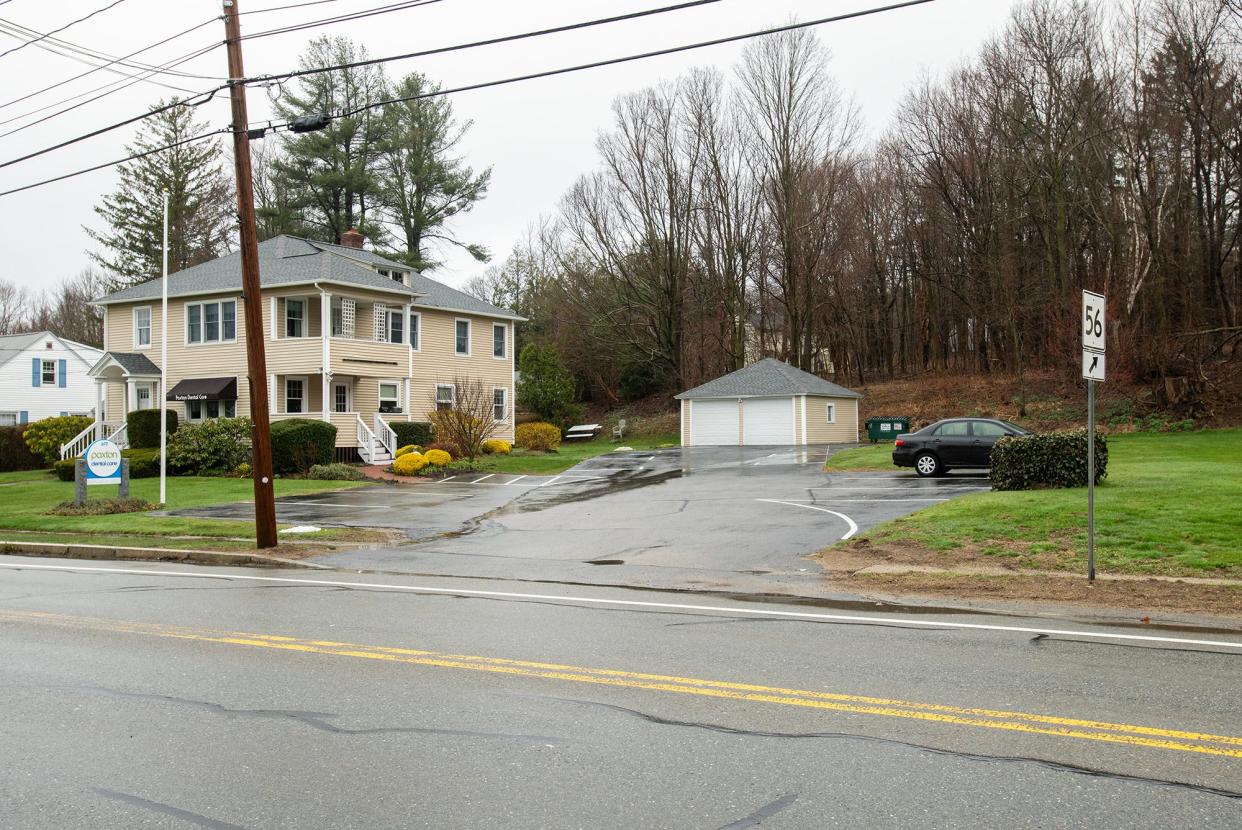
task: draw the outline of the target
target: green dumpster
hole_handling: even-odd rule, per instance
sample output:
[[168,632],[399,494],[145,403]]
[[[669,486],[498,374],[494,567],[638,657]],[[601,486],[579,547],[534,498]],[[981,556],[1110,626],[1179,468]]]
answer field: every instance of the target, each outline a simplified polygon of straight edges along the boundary
[[866,419],[867,436],[872,443],[882,440],[887,441],[893,440],[897,434],[909,432],[909,418],[901,417],[879,417]]

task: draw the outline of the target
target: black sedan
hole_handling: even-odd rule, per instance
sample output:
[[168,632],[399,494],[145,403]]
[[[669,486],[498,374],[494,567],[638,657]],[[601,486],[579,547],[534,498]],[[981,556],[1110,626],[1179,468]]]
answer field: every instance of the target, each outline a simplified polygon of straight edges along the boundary
[[918,431],[897,435],[892,456],[894,464],[900,467],[913,467],[920,476],[927,477],[941,475],[953,468],[986,468],[990,466],[990,454],[993,446],[1000,437],[1031,434],[1027,430],[1006,421],[994,419],[960,418],[938,421]]

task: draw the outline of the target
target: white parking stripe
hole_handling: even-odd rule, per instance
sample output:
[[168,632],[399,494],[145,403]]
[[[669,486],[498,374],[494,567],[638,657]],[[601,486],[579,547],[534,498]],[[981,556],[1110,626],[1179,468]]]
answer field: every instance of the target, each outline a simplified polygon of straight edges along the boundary
[[541,487],[547,486],[552,484],[559,480],[562,476],[554,476],[554,477],[536,486]]
[[842,513],[819,506],[809,504],[768,499],[757,499],[757,501],[763,502],[780,504],[814,510],[831,514],[840,518],[846,522],[849,528],[848,532],[841,537],[841,541],[847,540],[857,533],[859,529],[856,523],[849,517]]
[[529,477],[525,475],[520,475],[510,481],[501,483],[504,485],[510,485],[515,484],[519,481],[523,479]]
[[454,479],[458,477],[455,475],[453,476],[449,476],[444,478],[437,481],[431,482],[434,484],[442,484]]
[[496,474],[488,474],[476,479],[475,479],[468,483],[474,484],[478,484],[489,478],[493,477]]
[[220,574],[207,571],[185,572],[171,570],[30,564],[26,563],[0,563],[0,568],[17,571],[49,571],[95,573],[177,578],[209,579],[258,582],[368,590],[402,591],[418,594],[426,594],[492,597],[537,602],[553,601],[575,604],[648,608],[717,613],[739,616],[755,616],[828,621],[878,623],[916,628],[932,628],[1080,637],[1090,639],[1173,644],[1179,646],[1203,646],[1242,650],[1242,641],[1213,640],[1068,629],[1059,629],[960,622],[949,620],[824,613],[617,599],[579,596],[534,594],[458,588],[442,588],[425,586],[263,576],[244,574]]

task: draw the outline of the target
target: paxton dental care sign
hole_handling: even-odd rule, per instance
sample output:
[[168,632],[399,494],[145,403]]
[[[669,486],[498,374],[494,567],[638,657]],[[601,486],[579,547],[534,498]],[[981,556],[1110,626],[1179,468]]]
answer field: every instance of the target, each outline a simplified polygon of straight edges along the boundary
[[95,485],[106,484],[119,485],[122,480],[122,451],[114,441],[103,439],[94,442],[87,447],[84,456],[87,485]]

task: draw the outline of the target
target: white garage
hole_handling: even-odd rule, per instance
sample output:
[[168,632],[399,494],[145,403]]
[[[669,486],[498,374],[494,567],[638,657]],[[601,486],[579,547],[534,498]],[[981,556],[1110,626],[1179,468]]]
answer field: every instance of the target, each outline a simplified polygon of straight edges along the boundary
[[856,442],[858,438],[858,405],[860,394],[769,357],[678,395],[681,409],[681,441],[683,446],[780,446]]

